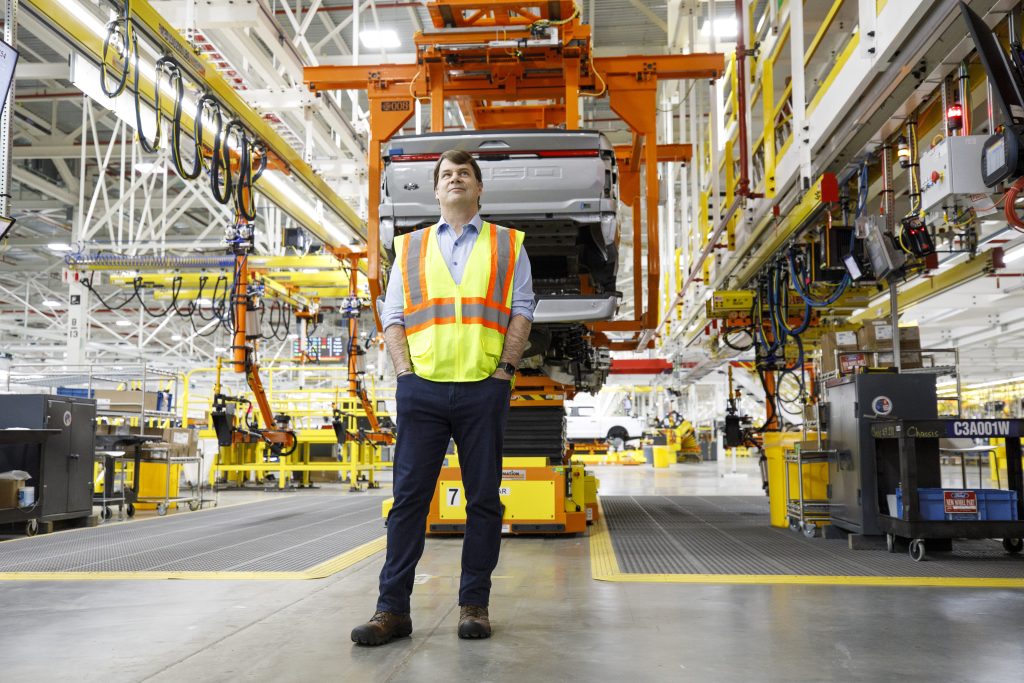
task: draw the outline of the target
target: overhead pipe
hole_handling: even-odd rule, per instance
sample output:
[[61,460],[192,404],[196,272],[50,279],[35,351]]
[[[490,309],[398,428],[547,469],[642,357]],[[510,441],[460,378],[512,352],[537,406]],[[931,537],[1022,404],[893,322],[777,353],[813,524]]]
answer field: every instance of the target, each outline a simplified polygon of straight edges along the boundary
[[[740,160],[739,181],[736,194],[741,197],[750,197],[747,118],[746,77],[745,61],[747,56],[745,41],[744,4],[744,0],[735,0],[735,7],[737,23],[736,61],[737,79],[737,110],[739,153]],[[710,21],[714,20],[712,11]]]

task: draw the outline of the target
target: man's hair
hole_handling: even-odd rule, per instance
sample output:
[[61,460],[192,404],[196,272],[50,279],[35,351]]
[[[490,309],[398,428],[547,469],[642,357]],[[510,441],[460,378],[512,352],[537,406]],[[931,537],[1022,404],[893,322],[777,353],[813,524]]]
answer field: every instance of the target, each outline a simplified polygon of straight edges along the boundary
[[442,153],[435,166],[433,173],[433,185],[435,190],[437,188],[439,176],[440,166],[445,159],[457,165],[469,164],[471,167],[478,182],[482,184],[482,175],[481,170],[476,160],[467,152],[460,150],[449,150]]

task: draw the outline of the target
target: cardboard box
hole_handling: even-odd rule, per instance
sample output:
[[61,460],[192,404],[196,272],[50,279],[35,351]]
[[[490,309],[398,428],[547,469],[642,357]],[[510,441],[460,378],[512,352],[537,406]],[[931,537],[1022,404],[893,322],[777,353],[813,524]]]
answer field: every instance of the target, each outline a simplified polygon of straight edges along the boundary
[[126,391],[97,389],[94,393],[99,408],[109,410],[122,411],[130,413],[138,413],[143,406],[148,411],[156,411],[161,402],[157,392],[146,392],[135,390]]
[[837,370],[836,360],[837,354],[855,352],[858,348],[857,334],[852,331],[834,331],[824,334],[821,338],[821,372],[826,373],[833,373]]
[[[878,351],[891,350],[893,346],[893,334],[892,327],[889,321],[881,320],[866,321],[864,325],[857,333],[858,344],[862,350],[871,351]],[[900,326],[899,331],[901,349],[920,349],[920,329],[915,325],[913,326]]]
[[[920,350],[911,349],[905,350],[901,348],[900,356],[901,360],[901,369],[914,369],[923,367],[922,356]],[[881,351],[874,353],[874,367],[894,367],[894,351]]]
[[0,509],[18,508],[18,490],[22,487],[23,482],[18,480],[0,479]]
[[162,440],[169,445],[171,455],[177,457],[191,457],[196,455],[198,446],[198,439],[196,430],[184,428],[169,428],[162,430]]

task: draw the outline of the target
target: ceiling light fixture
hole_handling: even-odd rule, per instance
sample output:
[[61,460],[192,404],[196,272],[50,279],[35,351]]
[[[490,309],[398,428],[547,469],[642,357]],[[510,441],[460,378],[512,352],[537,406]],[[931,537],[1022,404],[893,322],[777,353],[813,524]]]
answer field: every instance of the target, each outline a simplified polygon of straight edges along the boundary
[[[735,15],[731,17],[713,19],[714,34],[716,39],[735,39],[738,33],[738,24]],[[712,25],[712,21],[705,21],[700,29],[701,36],[710,37]]]
[[42,301],[42,305],[49,307],[57,307],[62,306],[62,302],[56,300],[50,299],[46,299]]
[[64,243],[59,243],[55,242],[53,243],[49,243],[45,246],[52,251],[59,252],[67,252],[71,250],[70,244]]
[[376,30],[366,30],[360,31],[359,36],[361,44],[368,49],[393,49],[401,46],[401,42],[396,32],[390,29]]
[[1024,258],[1024,245],[1011,249],[1011,250],[1005,253],[1003,259],[1004,264],[1014,262]]

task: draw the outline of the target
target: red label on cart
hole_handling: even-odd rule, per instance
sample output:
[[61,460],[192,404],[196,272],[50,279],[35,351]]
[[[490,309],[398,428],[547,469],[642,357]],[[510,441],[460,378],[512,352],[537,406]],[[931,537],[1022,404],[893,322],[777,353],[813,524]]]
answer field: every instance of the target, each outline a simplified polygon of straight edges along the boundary
[[978,514],[978,509],[977,497],[975,491],[944,491],[944,510],[946,514],[969,513]]

